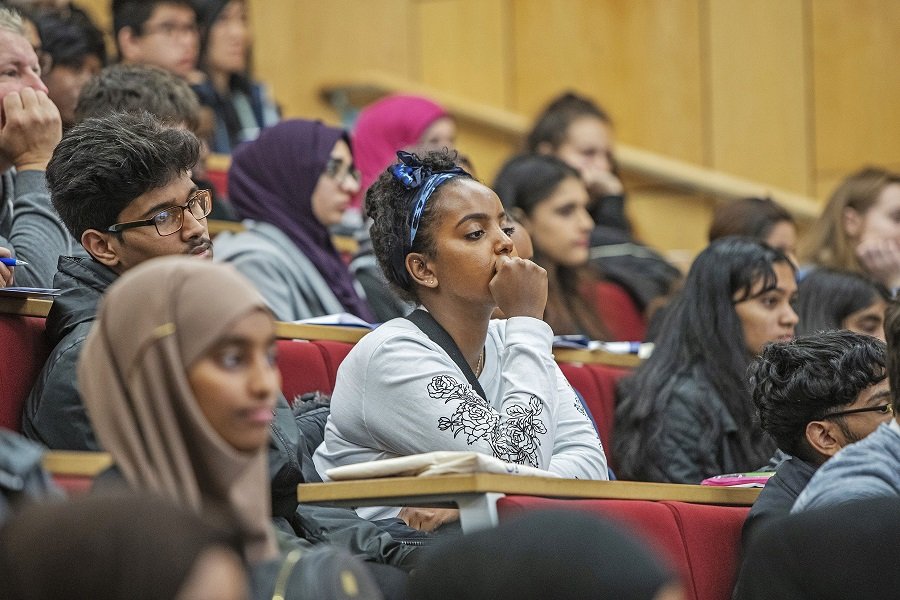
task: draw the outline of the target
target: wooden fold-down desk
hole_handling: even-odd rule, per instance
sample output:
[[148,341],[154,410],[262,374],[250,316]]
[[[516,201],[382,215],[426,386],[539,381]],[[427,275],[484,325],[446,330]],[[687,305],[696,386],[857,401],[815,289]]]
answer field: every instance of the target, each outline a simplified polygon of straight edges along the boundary
[[759,494],[759,488],[732,488],[620,481],[589,481],[481,473],[420,478],[416,477],[397,477],[298,485],[298,498],[301,503],[329,504],[348,507],[371,506],[459,506],[462,529],[468,531],[495,526],[497,522],[496,502],[500,497],[509,494],[571,499],[672,500],[705,504],[750,506]]

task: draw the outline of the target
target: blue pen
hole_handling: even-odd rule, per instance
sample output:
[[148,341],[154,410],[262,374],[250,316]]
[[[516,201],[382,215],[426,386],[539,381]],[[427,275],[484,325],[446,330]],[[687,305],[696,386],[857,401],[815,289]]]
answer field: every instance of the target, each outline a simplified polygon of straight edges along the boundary
[[14,258],[10,258],[2,257],[0,259],[0,263],[7,266],[14,267],[21,266],[25,266],[29,263]]

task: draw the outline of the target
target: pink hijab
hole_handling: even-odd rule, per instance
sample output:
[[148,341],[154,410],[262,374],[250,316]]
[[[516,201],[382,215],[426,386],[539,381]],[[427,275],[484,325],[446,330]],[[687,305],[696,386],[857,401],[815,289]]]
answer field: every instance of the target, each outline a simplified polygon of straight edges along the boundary
[[423,97],[404,95],[394,95],[382,99],[366,107],[360,113],[352,136],[354,160],[362,175],[359,195],[353,201],[354,206],[361,205],[367,189],[389,165],[396,161],[396,151],[405,149],[417,143],[427,128],[436,120],[449,114],[441,106]]

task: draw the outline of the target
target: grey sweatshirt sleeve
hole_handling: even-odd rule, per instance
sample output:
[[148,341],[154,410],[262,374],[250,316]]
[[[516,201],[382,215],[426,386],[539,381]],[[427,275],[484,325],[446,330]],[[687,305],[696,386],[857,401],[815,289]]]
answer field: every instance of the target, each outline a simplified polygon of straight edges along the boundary
[[11,218],[2,220],[9,224],[0,234],[0,246],[9,248],[16,258],[28,262],[28,266],[16,268],[14,285],[32,287],[51,287],[60,255],[70,255],[75,242],[52,207],[43,171],[29,170],[16,173],[13,178],[4,177],[4,185],[14,180],[14,193]]

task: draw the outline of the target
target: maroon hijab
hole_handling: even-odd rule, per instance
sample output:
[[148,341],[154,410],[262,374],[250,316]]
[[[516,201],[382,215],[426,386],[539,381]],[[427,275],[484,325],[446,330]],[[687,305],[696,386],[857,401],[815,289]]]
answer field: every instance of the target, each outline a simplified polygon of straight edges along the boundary
[[311,198],[319,178],[324,171],[335,143],[341,139],[350,142],[343,130],[325,125],[317,121],[287,120],[263,131],[257,140],[240,145],[233,154],[229,175],[229,197],[239,217],[269,223],[279,228],[314,265],[347,311],[370,322],[375,320],[368,305],[355,292],[352,277],[332,242],[328,229],[317,220],[312,211]]

